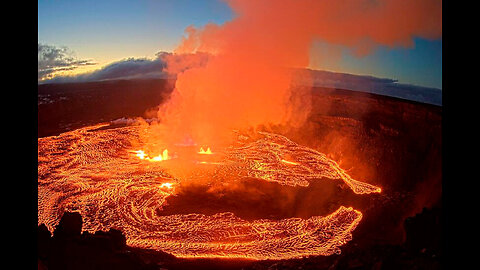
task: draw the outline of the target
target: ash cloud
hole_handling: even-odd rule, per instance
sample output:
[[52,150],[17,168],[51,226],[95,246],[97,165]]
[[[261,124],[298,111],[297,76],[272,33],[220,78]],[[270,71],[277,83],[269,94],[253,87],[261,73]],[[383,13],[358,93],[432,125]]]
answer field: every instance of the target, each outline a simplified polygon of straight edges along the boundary
[[91,65],[95,65],[96,63],[90,60],[80,59],[76,58],[73,52],[68,48],[64,46],[60,47],[38,43],[38,80],[48,79],[56,73],[60,71],[64,71],[73,70],[81,66]]

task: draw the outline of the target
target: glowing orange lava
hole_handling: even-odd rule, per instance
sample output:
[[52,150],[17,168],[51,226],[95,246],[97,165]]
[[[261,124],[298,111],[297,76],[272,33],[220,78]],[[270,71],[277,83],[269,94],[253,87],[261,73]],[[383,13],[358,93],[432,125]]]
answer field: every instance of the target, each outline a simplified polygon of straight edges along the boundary
[[152,157],[148,156],[143,150],[140,150],[132,151],[137,157],[143,160],[145,160],[153,162],[164,161],[170,159],[168,154],[168,150],[166,148],[160,155]]
[[282,158],[281,162],[288,164],[294,165],[298,165],[300,164],[295,162],[284,160]]
[[[206,215],[193,213],[189,214],[161,215],[167,198],[176,194],[176,187],[200,179],[223,182],[238,178],[247,177],[274,182],[284,185],[307,187],[311,181],[342,180],[356,193],[363,194],[381,191],[378,187],[352,179],[336,163],[317,151],[297,144],[280,135],[268,133],[258,133],[259,139],[239,134],[237,145],[226,148],[221,160],[209,161],[191,160],[192,165],[204,162],[212,166],[200,166],[193,171],[181,176],[173,174],[170,166],[174,166],[178,158],[171,158],[165,149],[158,159],[170,162],[144,162],[146,160],[155,161],[155,157],[151,157],[141,149],[148,149],[139,134],[144,131],[138,125],[118,128],[101,128],[107,125],[98,125],[68,132],[55,136],[38,139],[38,224],[45,224],[52,232],[65,211],[77,211],[83,216],[83,230],[91,232],[113,228],[121,230],[126,236],[128,246],[161,250],[179,257],[215,257],[261,259],[286,259],[314,255],[329,255],[340,252],[339,247],[352,239],[351,234],[362,218],[362,213],[350,207],[342,206],[330,215],[312,217],[307,219],[291,218],[277,220],[265,219],[246,221],[229,212]],[[184,168],[188,163],[180,163]]]
[[199,152],[197,153],[200,154],[212,154],[211,150],[208,146],[207,150],[204,150],[203,147],[201,147]]
[[174,184],[172,183],[164,183],[159,186],[161,187],[166,187],[164,188],[172,189]]

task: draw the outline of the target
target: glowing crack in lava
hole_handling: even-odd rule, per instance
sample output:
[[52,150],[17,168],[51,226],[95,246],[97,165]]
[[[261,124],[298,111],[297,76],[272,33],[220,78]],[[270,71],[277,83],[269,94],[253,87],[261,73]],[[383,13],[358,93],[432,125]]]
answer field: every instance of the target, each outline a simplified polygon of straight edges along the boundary
[[169,158],[168,153],[168,149],[166,149],[161,153],[163,154],[153,157],[148,156],[143,150],[131,151],[136,154],[136,156],[140,158],[141,159],[143,159],[154,162],[158,161],[162,161],[170,159]]
[[[146,149],[140,133],[145,132],[144,127],[134,126],[115,128],[105,128],[109,125],[99,125],[67,132],[54,137],[38,138],[38,224],[45,224],[52,232],[65,211],[77,211],[83,216],[83,230],[92,232],[114,228],[121,230],[126,236],[128,246],[161,250],[179,257],[216,257],[262,259],[286,259],[314,255],[329,255],[340,252],[339,247],[352,239],[351,234],[362,218],[362,213],[352,208],[342,206],[328,216],[314,216],[307,219],[291,218],[278,220],[264,219],[246,221],[229,212],[208,215],[193,213],[189,214],[159,215],[163,209],[169,196],[175,196],[177,187],[201,177],[213,181],[245,177],[255,178],[261,181],[271,181],[284,185],[305,187],[317,179],[342,179],[355,193],[362,194],[382,191],[377,187],[351,179],[336,163],[317,151],[299,145],[280,135],[259,132],[254,138],[238,133],[238,142],[222,151],[203,150],[212,154],[204,157],[218,157],[213,160],[201,161],[214,167],[199,164],[198,160],[191,160],[195,170],[185,177],[180,177],[171,172],[170,167],[180,156],[172,149],[161,153],[162,162],[149,162],[150,156],[144,152],[135,149]],[[198,155],[197,148],[193,152]]]

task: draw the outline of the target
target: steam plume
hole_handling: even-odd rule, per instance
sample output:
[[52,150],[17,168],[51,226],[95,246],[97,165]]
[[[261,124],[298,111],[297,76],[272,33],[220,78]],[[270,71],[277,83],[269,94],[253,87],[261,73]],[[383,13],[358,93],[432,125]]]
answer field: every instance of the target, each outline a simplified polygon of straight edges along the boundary
[[201,52],[213,55],[204,66],[184,70],[177,77],[176,88],[169,102],[159,112],[163,130],[171,140],[183,140],[186,136],[201,144],[222,140],[225,133],[232,129],[239,129],[266,124],[281,124],[300,125],[309,113],[309,102],[308,91],[301,93],[291,91],[292,72],[290,68],[303,68],[309,66],[309,55],[310,47],[315,39],[321,39],[329,43],[349,46],[361,54],[367,53],[379,45],[393,46],[412,46],[414,37],[439,38],[442,32],[441,17],[441,0],[346,0],[342,1],[294,0],[226,0],[236,15],[234,19],[222,25],[208,24],[200,28],[191,26],[186,29],[186,36],[176,50],[175,54],[189,54]]

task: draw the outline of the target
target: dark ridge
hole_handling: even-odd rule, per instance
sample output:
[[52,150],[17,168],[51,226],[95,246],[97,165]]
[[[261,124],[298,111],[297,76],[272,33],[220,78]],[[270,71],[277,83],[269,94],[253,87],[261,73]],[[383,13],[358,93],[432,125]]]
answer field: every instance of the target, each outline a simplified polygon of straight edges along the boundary
[[67,131],[102,122],[106,122],[121,118],[145,117],[149,110],[152,110],[164,101],[172,90],[174,83],[168,80],[158,79],[150,80],[142,79],[140,80],[123,80],[81,83],[49,84],[38,85],[38,137],[53,136]]
[[93,234],[86,232],[81,233],[82,225],[82,216],[78,213],[65,212],[58,226],[56,227],[52,237],[43,223],[38,228],[38,269],[48,269],[52,270],[57,269],[158,269],[157,262],[164,260],[172,260],[174,257],[168,254],[160,252],[155,252],[156,261],[145,260],[149,257],[148,252],[144,253],[136,251],[126,245],[126,239],[122,232],[111,228],[108,232],[98,231]]
[[[53,136],[67,131],[102,122],[106,122],[121,118],[145,117],[149,110],[152,110],[167,99],[174,87],[175,80],[157,79],[133,79],[129,80],[116,80],[95,82],[43,84],[38,85],[38,137]],[[411,106],[424,108],[431,111],[440,112],[442,107],[398,98],[348,90],[317,87],[313,87],[314,100],[326,95],[343,99],[349,97],[364,101],[371,101],[384,107],[392,105],[407,107]],[[347,117],[352,115],[348,108],[333,113],[340,116]]]
[[362,96],[368,98],[386,101],[386,102],[390,101],[395,102],[400,102],[428,107],[431,108],[436,108],[441,109],[443,105],[434,104],[430,103],[426,103],[414,100],[393,96],[384,95],[376,93],[366,92],[346,89],[336,88],[332,88],[315,86],[311,88],[315,91],[324,92],[333,92],[333,90],[337,94],[348,96]]

